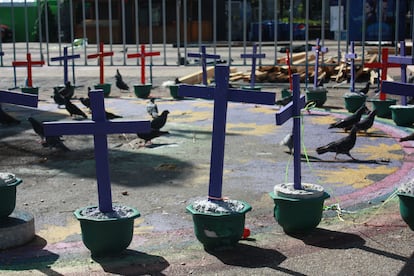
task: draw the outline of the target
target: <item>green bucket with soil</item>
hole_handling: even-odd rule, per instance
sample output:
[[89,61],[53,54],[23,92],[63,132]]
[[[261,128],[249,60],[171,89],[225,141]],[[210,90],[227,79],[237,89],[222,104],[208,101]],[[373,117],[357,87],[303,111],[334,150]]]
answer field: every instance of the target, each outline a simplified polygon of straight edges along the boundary
[[407,106],[401,105],[392,105],[389,107],[391,111],[391,116],[396,125],[401,126],[407,126],[405,127],[411,126],[414,122],[414,105],[405,105]]
[[16,187],[23,182],[20,178],[15,178],[13,174],[5,173],[0,173],[0,219],[8,217],[14,210],[16,205]]
[[22,94],[23,93],[37,95],[38,95],[39,89],[39,87],[21,87]]
[[396,104],[396,100],[394,99],[388,99],[384,100],[376,99],[368,99],[368,102],[371,102],[373,107],[373,110],[376,110],[377,114],[375,115],[382,118],[391,118],[392,115],[391,112],[390,106]]
[[137,85],[133,85],[134,89],[134,94],[135,92],[136,97],[144,99],[147,99],[149,96],[152,88],[152,84],[139,84]]
[[94,88],[97,89],[102,89],[104,94],[104,97],[108,97],[111,91],[111,83],[104,83],[102,84],[98,84],[94,85]]
[[179,85],[171,85],[169,86],[170,94],[174,99],[182,99],[184,98],[178,95],[178,91]]
[[367,96],[358,94],[356,93],[349,93],[344,96],[345,106],[345,108],[351,113],[353,113],[358,110],[361,106],[365,104]]
[[414,195],[410,194],[402,193],[397,193],[397,194],[399,198],[399,204],[400,214],[402,218],[407,225],[408,225],[410,229],[414,231]]
[[306,90],[306,101],[309,102],[314,102],[316,107],[322,107],[325,103],[327,100],[327,91],[326,89],[322,87],[320,89],[319,87],[315,89],[310,89]]

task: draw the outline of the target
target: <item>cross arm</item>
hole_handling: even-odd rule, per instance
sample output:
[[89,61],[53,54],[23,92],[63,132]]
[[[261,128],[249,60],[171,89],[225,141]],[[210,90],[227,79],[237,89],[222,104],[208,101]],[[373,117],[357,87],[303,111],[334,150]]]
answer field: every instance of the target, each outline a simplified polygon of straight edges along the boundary
[[58,61],[67,59],[71,59],[80,58],[80,55],[78,54],[74,55],[70,55],[58,57],[53,57],[52,56],[51,61]]
[[61,122],[58,121],[54,122],[47,122],[43,123],[46,136],[69,135],[100,135],[122,133],[137,133],[139,132],[146,133],[151,131],[150,121],[118,121],[114,122],[110,121],[101,122],[87,121],[78,122],[74,121],[69,121]]
[[240,57],[243,58],[264,58],[267,56],[263,53],[261,54],[241,54]]
[[183,85],[183,84],[178,86],[178,95],[182,97],[193,97],[206,99],[210,99],[210,100],[214,98],[213,93],[214,95],[214,88],[212,87],[199,86],[187,85]]
[[275,93],[269,92],[265,92],[250,90],[245,90],[229,89],[228,94],[228,101],[237,102],[249,103],[260,104],[271,105],[275,105],[276,95]]
[[[281,125],[294,116],[293,111],[293,102],[291,101],[290,103],[285,106],[277,113],[276,114],[276,125]],[[302,95],[299,100],[299,108],[303,108],[305,105],[305,97],[306,96]]]
[[389,56],[388,59],[389,62],[396,63],[404,65],[410,65],[414,64],[414,58],[410,57],[402,56]]
[[136,53],[132,54],[127,54],[127,58],[137,58],[141,57],[141,53]]
[[28,94],[18,93],[2,90],[0,90],[0,103],[8,103],[26,106],[33,107],[37,107],[38,105],[38,96],[36,95],[32,95]]
[[414,84],[405,83],[397,82],[383,81],[382,84],[382,90],[384,93],[397,95],[406,96],[413,96],[414,94]]

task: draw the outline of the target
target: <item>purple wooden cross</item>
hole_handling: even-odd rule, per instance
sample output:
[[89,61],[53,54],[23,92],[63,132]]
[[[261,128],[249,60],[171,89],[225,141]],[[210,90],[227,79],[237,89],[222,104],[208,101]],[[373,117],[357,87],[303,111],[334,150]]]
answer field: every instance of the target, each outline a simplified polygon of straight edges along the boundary
[[[411,65],[414,64],[414,58],[411,56],[406,56],[405,53],[405,41],[401,41],[400,44],[400,56],[391,55],[388,57],[388,61],[392,63],[402,64],[401,65],[401,80],[402,84],[407,82],[406,71],[407,65]],[[401,100],[403,106],[407,104],[407,97],[405,96],[401,96]],[[410,95],[410,97],[414,95],[413,91]]]
[[319,52],[324,53],[328,52],[328,48],[326,47],[321,47],[320,44],[320,40],[318,37],[316,41],[316,46],[312,47],[312,49],[315,53],[315,57],[314,76],[314,86],[315,90],[317,88],[318,78],[319,59]]
[[94,137],[94,147],[96,167],[96,173],[98,189],[99,204],[99,208],[102,213],[112,212],[112,201],[110,181],[108,155],[107,134],[124,133],[150,132],[150,121],[110,121],[106,119],[104,103],[104,93],[100,90],[91,90],[89,96],[91,101],[92,121],[45,122],[44,125],[45,136],[64,135],[85,135],[92,134]]
[[0,51],[0,56],[4,56],[4,52],[2,51]]
[[294,154],[294,188],[298,190],[302,189],[301,180],[301,126],[300,111],[305,105],[305,96],[300,96],[300,75],[296,73],[293,76],[293,90],[292,95],[293,97],[292,102],[282,108],[276,115],[276,125],[281,125],[289,119],[293,117],[293,130]]
[[256,59],[259,58],[265,58],[265,54],[257,54],[257,44],[254,44],[253,47],[253,53],[251,54],[241,54],[241,58],[251,58],[252,60],[251,76],[250,83],[250,87],[253,88],[254,88],[255,84],[255,79],[256,63]]
[[222,200],[222,189],[223,173],[224,153],[227,110],[227,105],[228,101],[271,105],[275,105],[275,93],[246,90],[228,89],[229,73],[229,67],[225,65],[217,65],[215,68],[216,87],[205,87],[186,85],[180,85],[178,92],[179,96],[201,98],[214,100],[213,127],[210,169],[209,192],[209,200]]
[[350,63],[351,67],[350,69],[351,73],[351,77],[350,81],[351,85],[350,90],[351,92],[355,92],[355,59],[357,58],[357,54],[355,53],[354,46],[354,41],[351,41],[350,44],[351,52],[345,55],[346,60],[347,59],[350,59]]
[[68,81],[68,60],[72,59],[80,58],[80,56],[79,54],[73,55],[68,55],[68,53],[67,46],[65,46],[63,50],[63,56],[56,57],[52,57],[51,60],[52,61],[59,61],[63,60],[64,76],[64,83],[65,85]]
[[3,103],[7,103],[31,107],[37,107],[38,105],[38,97],[37,95],[33,95],[22,93],[17,93],[9,91],[4,90],[0,90],[0,104]]
[[202,83],[205,85],[207,85],[207,77],[206,60],[209,59],[213,59],[215,60],[220,59],[220,55],[206,54],[206,48],[203,44],[201,47],[201,53],[187,53],[188,57],[195,57],[200,58],[202,67]]

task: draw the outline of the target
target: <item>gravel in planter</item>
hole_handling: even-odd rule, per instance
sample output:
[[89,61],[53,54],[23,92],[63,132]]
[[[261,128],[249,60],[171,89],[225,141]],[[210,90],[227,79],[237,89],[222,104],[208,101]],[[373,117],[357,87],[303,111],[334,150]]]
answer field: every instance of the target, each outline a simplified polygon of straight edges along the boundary
[[113,205],[113,212],[103,213],[101,212],[97,206],[89,207],[87,207],[81,210],[80,215],[85,216],[83,217],[93,218],[97,220],[103,219],[120,218],[126,218],[131,217],[135,214],[134,210],[127,206],[117,205]]
[[7,186],[16,182],[16,178],[14,174],[6,172],[0,172],[0,186]]
[[214,201],[210,201],[207,199],[203,199],[205,200],[198,200],[193,203],[192,207],[193,207],[195,211],[202,213],[214,213],[225,214],[238,213],[243,210],[245,206],[242,202],[236,200],[232,200]]
[[397,193],[408,194],[414,195],[414,179],[411,180],[403,184],[397,189]]

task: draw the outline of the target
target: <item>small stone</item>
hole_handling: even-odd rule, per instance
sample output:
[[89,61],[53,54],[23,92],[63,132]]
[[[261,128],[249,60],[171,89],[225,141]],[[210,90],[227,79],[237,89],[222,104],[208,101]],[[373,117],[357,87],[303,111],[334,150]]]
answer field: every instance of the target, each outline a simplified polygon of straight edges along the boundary
[[185,265],[187,264],[184,262],[179,263],[184,266]]
[[44,199],[42,199],[39,201],[43,203],[44,201]]
[[129,191],[124,191],[123,190],[122,195],[127,196],[129,195],[128,192]]

